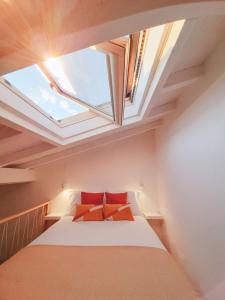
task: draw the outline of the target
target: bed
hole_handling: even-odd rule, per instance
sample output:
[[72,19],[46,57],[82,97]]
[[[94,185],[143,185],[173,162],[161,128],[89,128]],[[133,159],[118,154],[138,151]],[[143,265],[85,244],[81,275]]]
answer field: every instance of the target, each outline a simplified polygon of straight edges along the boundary
[[72,217],[68,216],[63,218],[42,234],[29,245],[3,264],[0,268],[0,300],[18,300],[59,300],[63,299],[67,300],[120,299],[181,300],[188,300],[197,299],[197,294],[183,272],[168,253],[143,216],[135,216],[135,221],[122,221],[84,222],[72,222]]
[[157,236],[143,216],[135,216],[135,222],[125,221],[105,221],[101,222],[97,221],[87,222],[72,222],[72,216],[68,216],[61,219],[31,243],[30,245],[47,245],[82,246],[133,246],[154,247],[166,250],[165,248]]

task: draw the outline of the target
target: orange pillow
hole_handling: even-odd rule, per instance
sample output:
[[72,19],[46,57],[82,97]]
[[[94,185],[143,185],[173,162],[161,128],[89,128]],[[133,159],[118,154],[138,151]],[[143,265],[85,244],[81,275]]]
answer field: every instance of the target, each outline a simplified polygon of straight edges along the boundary
[[76,204],[76,211],[73,221],[102,221],[104,220],[103,215],[103,205],[92,205]]
[[103,204],[104,193],[93,193],[81,192],[81,204],[92,204],[96,205]]
[[104,218],[107,220],[111,220],[115,221],[124,220],[134,221],[134,220],[131,209],[129,205],[130,204],[121,205],[123,204],[105,204],[104,207],[103,211],[104,213]]
[[109,204],[127,204],[127,192],[121,193],[109,193],[107,192],[105,193],[106,197],[106,203]]

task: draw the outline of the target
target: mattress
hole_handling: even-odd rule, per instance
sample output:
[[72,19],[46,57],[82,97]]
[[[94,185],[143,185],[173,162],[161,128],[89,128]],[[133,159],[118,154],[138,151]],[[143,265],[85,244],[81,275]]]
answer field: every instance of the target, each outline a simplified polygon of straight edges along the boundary
[[140,216],[135,216],[135,221],[96,221],[84,222],[72,222],[72,217],[65,217],[56,223],[32,242],[30,245],[48,245],[81,246],[139,246],[159,248],[165,250],[165,248],[157,236],[144,217]]

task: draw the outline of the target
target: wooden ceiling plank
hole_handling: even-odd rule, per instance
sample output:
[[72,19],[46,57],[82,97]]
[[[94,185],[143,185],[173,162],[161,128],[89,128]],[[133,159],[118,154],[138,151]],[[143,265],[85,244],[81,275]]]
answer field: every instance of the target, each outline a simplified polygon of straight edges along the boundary
[[145,28],[153,27],[173,20],[195,18],[209,15],[220,15],[225,13],[225,5],[223,0],[217,1],[193,0],[166,0],[156,1],[142,0],[138,1],[134,0],[110,0],[106,1],[92,0],[77,1],[73,0],[69,1],[62,0],[54,1],[47,1],[33,0],[31,6],[30,1],[18,0],[16,1],[1,1],[0,6],[1,14],[0,19],[1,31],[0,35],[1,37],[0,56],[3,59],[7,58],[1,66],[1,71],[4,73],[18,69],[45,59],[48,56],[57,55],[81,49],[86,47],[122,36],[132,32],[136,32]]

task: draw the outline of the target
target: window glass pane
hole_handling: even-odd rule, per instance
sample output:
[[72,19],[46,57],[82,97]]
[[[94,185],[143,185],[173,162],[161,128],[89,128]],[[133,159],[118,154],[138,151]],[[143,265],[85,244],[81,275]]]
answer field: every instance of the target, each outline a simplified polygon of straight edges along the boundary
[[13,72],[3,76],[8,82],[38,106],[45,112],[49,115],[56,120],[61,120],[74,115],[78,114],[87,110],[83,107],[77,104],[73,101],[60,95],[50,87],[49,81],[45,77],[43,73],[40,70],[37,65],[32,65],[32,66]]
[[112,115],[112,107],[110,87],[108,75],[107,54],[106,54],[92,47],[58,57],[51,58],[44,62],[45,67],[47,68],[53,78],[61,88],[65,91],[90,105],[111,115]]

